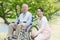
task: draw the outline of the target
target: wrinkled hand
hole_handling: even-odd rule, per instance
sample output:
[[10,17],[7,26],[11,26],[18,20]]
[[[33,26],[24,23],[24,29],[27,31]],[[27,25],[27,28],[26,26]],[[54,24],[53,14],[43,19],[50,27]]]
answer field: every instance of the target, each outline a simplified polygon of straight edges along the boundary
[[26,29],[26,26],[23,22],[21,25],[22,29]]
[[36,34],[32,34],[32,38],[35,38],[37,35]]

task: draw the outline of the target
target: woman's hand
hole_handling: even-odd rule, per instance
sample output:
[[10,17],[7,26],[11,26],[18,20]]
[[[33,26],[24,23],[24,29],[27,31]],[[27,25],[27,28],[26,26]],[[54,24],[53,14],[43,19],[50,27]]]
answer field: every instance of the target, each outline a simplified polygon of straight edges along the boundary
[[32,34],[32,38],[34,38],[38,36],[36,34]]
[[36,19],[38,19],[38,16],[36,14]]

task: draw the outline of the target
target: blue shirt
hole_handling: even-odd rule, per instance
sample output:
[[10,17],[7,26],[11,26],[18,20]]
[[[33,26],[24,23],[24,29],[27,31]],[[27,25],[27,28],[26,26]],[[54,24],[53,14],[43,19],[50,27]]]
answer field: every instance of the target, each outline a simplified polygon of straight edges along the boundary
[[24,23],[25,21],[26,26],[29,26],[32,22],[32,14],[29,12],[25,12],[27,13],[21,13],[20,15],[15,22],[20,22],[18,23],[23,22]]

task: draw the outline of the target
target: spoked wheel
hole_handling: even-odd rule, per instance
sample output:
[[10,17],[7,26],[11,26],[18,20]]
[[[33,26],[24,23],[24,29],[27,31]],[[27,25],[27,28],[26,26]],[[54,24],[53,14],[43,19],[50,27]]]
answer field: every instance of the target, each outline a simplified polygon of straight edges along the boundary
[[34,33],[36,33],[37,29],[38,31],[38,26],[36,25],[32,25],[31,30],[30,34],[31,33],[30,35],[31,39],[32,40],[35,40],[33,39],[32,39],[31,34]]
[[31,35],[33,31],[33,29],[39,30],[38,29],[38,27],[34,25],[30,26],[27,30],[27,32],[20,30],[19,37],[18,35],[18,40],[33,40],[31,37]]

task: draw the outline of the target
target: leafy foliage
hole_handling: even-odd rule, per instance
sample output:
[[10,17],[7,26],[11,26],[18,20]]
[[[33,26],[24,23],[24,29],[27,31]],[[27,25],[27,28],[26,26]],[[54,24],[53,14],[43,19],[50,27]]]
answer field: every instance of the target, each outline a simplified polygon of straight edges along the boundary
[[[21,8],[22,4],[26,3],[27,4],[29,5],[29,11],[34,15],[36,15],[36,12],[38,7],[42,7],[44,10],[44,14],[49,20],[51,16],[51,15],[58,10],[59,10],[59,7],[57,7],[53,4],[59,0],[0,0],[0,17],[5,18],[14,18],[18,17],[21,11]],[[17,16],[16,17],[16,15],[17,15]]]

